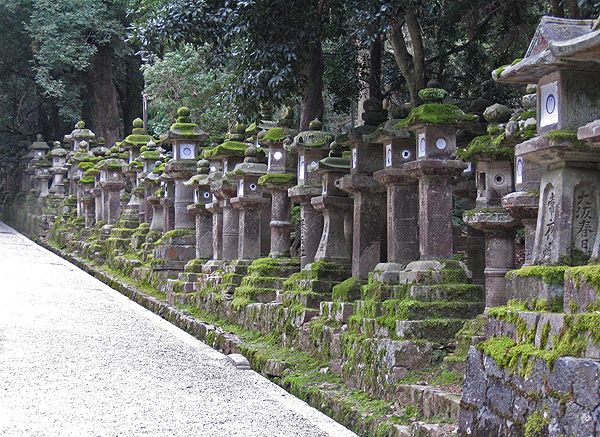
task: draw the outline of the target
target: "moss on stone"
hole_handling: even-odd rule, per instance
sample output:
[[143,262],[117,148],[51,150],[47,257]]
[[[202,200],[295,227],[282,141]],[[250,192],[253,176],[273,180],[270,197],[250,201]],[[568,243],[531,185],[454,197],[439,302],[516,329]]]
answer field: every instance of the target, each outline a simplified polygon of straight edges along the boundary
[[140,146],[146,145],[149,141],[153,140],[152,136],[148,135],[140,134],[132,134],[128,136],[127,136],[125,140],[123,142],[124,145],[129,146],[133,145],[142,147]]
[[187,236],[195,236],[195,230],[193,229],[175,229],[164,233],[160,239],[156,241],[156,246],[167,243],[168,240],[172,238]]
[[82,184],[94,184],[95,182],[95,177],[93,176],[83,176],[80,180],[79,182]]
[[542,410],[535,410],[532,414],[528,415],[524,430],[524,437],[544,437],[547,433],[547,428],[550,423],[550,416],[547,407]]
[[296,180],[296,175],[289,173],[268,173],[258,178],[258,184],[261,185],[271,184],[274,185],[288,185],[292,183]]
[[448,96],[448,92],[441,88],[426,88],[419,91],[418,95],[420,99],[426,102],[440,102],[444,100]]
[[183,137],[197,137],[198,135],[196,131],[194,131],[198,129],[198,125],[194,123],[177,122],[170,126],[170,130],[175,132],[178,136]]
[[511,279],[515,277],[525,278],[530,277],[536,277],[541,278],[543,282],[549,285],[564,285],[564,278],[565,272],[570,266],[528,266],[515,270],[513,270],[507,273],[507,278]]
[[571,279],[576,287],[579,287],[582,279],[588,284],[590,284],[596,291],[599,297],[600,295],[600,264],[595,264],[591,265],[581,266],[569,268],[566,272],[567,277]]
[[360,296],[360,289],[364,282],[360,279],[355,277],[350,277],[344,281],[334,286],[332,290],[332,298],[334,302],[348,302],[354,300]]
[[536,110],[532,109],[532,110],[523,111],[517,115],[517,121],[524,121],[530,118],[535,118],[537,114],[536,115]]
[[94,163],[90,161],[83,161],[85,162],[80,162],[77,167],[81,170],[86,170],[91,168],[94,167]]
[[548,139],[550,142],[554,143],[569,142],[574,144],[575,146],[587,148],[589,146],[584,142],[577,138],[577,134],[576,130],[562,129],[559,130],[555,130],[548,133],[544,134],[544,138]]
[[437,103],[427,103],[412,109],[408,117],[398,122],[395,126],[396,129],[400,129],[415,125],[423,124],[438,125],[447,125],[458,124],[466,122],[473,122],[477,121],[477,115],[465,114],[457,105]]
[[505,69],[509,67],[509,65],[502,65],[493,71],[493,72],[497,78],[500,78]]
[[275,127],[266,131],[265,135],[260,139],[261,142],[270,143],[277,143],[281,142],[285,140],[287,136],[284,128],[280,127]]
[[209,149],[205,149],[203,152],[203,157],[207,159],[215,157],[221,155],[232,156],[236,156],[243,157],[246,149],[250,146],[246,143],[235,141],[227,141],[213,148]]
[[484,159],[488,159],[498,161],[512,161],[514,157],[514,147],[502,146],[499,144],[494,144],[490,135],[483,135],[473,139],[465,149],[458,150],[457,154],[459,158],[465,161],[474,162]]

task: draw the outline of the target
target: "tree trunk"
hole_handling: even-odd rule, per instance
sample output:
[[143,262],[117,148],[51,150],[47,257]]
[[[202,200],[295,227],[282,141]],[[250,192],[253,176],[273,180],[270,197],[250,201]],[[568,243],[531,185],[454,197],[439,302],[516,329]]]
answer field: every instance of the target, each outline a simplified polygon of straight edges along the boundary
[[390,33],[390,42],[392,46],[395,61],[406,83],[410,96],[411,102],[414,106],[418,104],[418,92],[414,70],[412,57],[408,51],[402,30],[402,23],[397,23],[392,25]]
[[377,38],[372,44],[369,51],[369,76],[368,81],[369,97],[383,100],[383,93],[381,87],[382,61],[383,43],[381,38]]
[[551,15],[557,17],[564,17],[564,9],[561,3],[561,0],[551,0]]
[[107,146],[111,146],[119,139],[121,131],[121,124],[117,97],[117,93],[113,79],[112,71],[113,67],[112,62],[112,52],[108,46],[101,46],[93,57],[88,73],[88,90],[90,101],[83,104],[89,104],[91,120],[91,127],[97,135],[104,137]]
[[581,18],[580,10],[579,8],[578,1],[576,0],[566,0],[565,2],[567,11],[568,11],[569,18],[577,19]]
[[415,80],[415,87],[417,92],[426,87],[425,50],[422,35],[422,30],[417,16],[411,12],[407,12],[405,18],[413,49],[413,73]]
[[324,64],[321,41],[309,45],[307,53],[301,72],[302,77],[304,81],[300,110],[300,131],[308,130],[310,121],[316,118],[323,119],[324,108],[323,95],[323,84]]

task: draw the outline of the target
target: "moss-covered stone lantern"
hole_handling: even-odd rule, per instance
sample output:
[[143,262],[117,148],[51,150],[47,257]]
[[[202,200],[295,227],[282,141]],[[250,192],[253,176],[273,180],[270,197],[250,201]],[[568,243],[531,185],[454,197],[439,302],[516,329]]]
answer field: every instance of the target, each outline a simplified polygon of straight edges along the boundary
[[71,150],[75,152],[79,151],[81,142],[86,140],[87,146],[97,138],[94,132],[87,128],[85,122],[82,120],[77,122],[73,131],[69,134],[65,135],[64,141],[71,144]]
[[[236,123],[231,129],[229,133],[228,138],[225,142],[203,152],[204,157],[212,162],[218,159],[221,163],[221,177],[215,178],[211,184],[211,191],[219,202],[219,210],[222,215],[222,261],[230,261],[238,258],[239,227],[239,216],[238,211],[230,204],[230,198],[237,196],[237,186],[238,182],[227,173],[234,169],[237,164],[243,162],[245,151],[249,144],[245,142],[245,131],[246,127],[242,124]],[[258,153],[262,155],[264,151],[260,150]],[[219,173],[217,168],[215,174]]]
[[568,20],[551,17],[543,17],[525,57],[513,65],[494,71],[493,76],[499,83],[537,83],[537,130],[539,135],[518,145],[515,152],[525,160],[539,164],[542,168],[540,187],[539,211],[532,260],[533,264],[568,264],[581,261],[591,256],[599,225],[597,210],[600,182],[598,167],[600,160],[600,147],[595,143],[583,144],[577,134],[577,128],[600,118],[600,63],[590,61],[597,56],[598,36],[592,30],[593,20]]
[[52,164],[50,171],[53,177],[50,189],[50,193],[59,196],[63,196],[65,192],[64,179],[68,170],[65,166],[66,162],[66,156],[68,152],[64,149],[59,141],[53,142],[53,149],[47,154],[51,160]]
[[260,143],[268,147],[268,162],[267,173],[259,179],[259,184],[264,187],[271,196],[270,245],[269,256],[273,258],[286,257],[290,256],[291,210],[291,200],[288,194],[288,189],[296,183],[296,173],[297,157],[296,150],[291,147],[292,139],[299,133],[289,127],[291,110],[287,111],[288,118],[281,120],[278,127],[270,129],[262,136]]
[[416,177],[404,171],[403,164],[416,160],[416,150],[414,137],[408,129],[399,129],[395,127],[399,120],[391,119],[386,122],[368,137],[373,137],[373,141],[383,145],[383,169],[373,173],[373,177],[386,187],[386,210],[387,225],[386,229],[387,247],[387,262],[378,264],[373,271],[377,280],[388,283],[397,283],[400,271],[410,262],[418,258],[419,254],[418,229],[418,183]]
[[297,173],[297,185],[289,188],[288,195],[294,202],[300,205],[301,238],[300,257],[302,270],[314,260],[315,255],[323,229],[323,215],[312,207],[311,199],[322,194],[321,176],[314,172],[307,172],[307,166],[316,166],[321,159],[327,157],[330,145],[334,139],[334,135],[329,132],[323,131],[323,123],[316,118],[310,123],[308,131],[300,132],[289,147],[298,154]]
[[99,184],[103,192],[104,205],[103,220],[109,227],[115,225],[119,218],[121,213],[120,191],[125,187],[125,177],[124,173],[127,168],[127,163],[122,159],[118,157],[118,152],[114,146],[110,157],[100,162],[98,166],[100,170],[99,180]]
[[250,261],[260,257],[261,241],[260,210],[266,208],[269,203],[269,199],[263,197],[263,189],[258,183],[258,179],[267,173],[267,165],[260,162],[257,156],[258,152],[257,148],[253,145],[249,145],[246,149],[244,162],[237,165],[231,175],[238,180],[237,197],[230,198],[231,205],[239,211],[239,229],[238,260]]
[[317,173],[322,179],[322,191],[320,195],[312,198],[311,203],[315,209],[323,214],[324,221],[322,234],[315,255],[315,261],[325,261],[334,263],[343,271],[350,271],[351,255],[351,248],[347,237],[348,219],[351,215],[353,201],[339,187],[338,179],[350,172],[351,166],[350,160],[342,157],[342,145],[337,139],[331,143],[328,157],[321,159],[318,163],[310,165],[308,169],[309,173]]
[[447,94],[443,89],[424,89],[418,94],[425,103],[412,109],[408,117],[396,124],[397,128],[407,128],[415,132],[416,139],[417,159],[402,166],[404,170],[418,178],[420,203],[419,220],[420,256],[422,260],[447,259],[453,257],[452,206],[452,186],[450,182],[451,177],[460,176],[466,166],[463,161],[453,159],[456,151],[456,128],[462,124],[477,121],[477,116],[466,114],[455,105],[442,103]]

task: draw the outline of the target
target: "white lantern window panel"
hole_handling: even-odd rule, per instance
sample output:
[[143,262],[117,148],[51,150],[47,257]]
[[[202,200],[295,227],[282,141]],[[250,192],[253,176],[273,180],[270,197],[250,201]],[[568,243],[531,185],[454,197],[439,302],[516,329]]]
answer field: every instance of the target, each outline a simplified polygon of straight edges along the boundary
[[558,123],[559,119],[558,111],[559,99],[558,86],[558,82],[553,82],[540,86],[540,93],[541,98],[540,103],[540,127],[549,126]]
[[392,145],[393,144],[387,144],[385,148],[385,166],[387,167],[391,167],[393,163],[392,156],[393,156]]
[[516,183],[519,184],[523,183],[524,175],[524,162],[523,158],[518,157],[520,158],[517,158],[516,173]]
[[355,169],[357,165],[357,151],[354,147],[352,150],[352,168]]
[[443,138],[438,138],[435,143],[437,149],[442,150],[446,149],[447,145],[447,141]]
[[298,179],[300,180],[304,180],[305,178],[305,158],[302,154],[299,158],[298,163]]
[[243,195],[244,187],[244,183],[243,179],[239,179],[238,184],[238,196],[242,197]]
[[179,145],[180,157],[182,159],[194,159],[195,157],[195,145],[191,144],[181,144]]
[[472,170],[472,163],[470,162],[466,162],[467,166],[463,171],[463,173],[470,173]]
[[417,141],[418,153],[418,157],[425,157],[426,155],[426,138],[425,133],[420,133],[418,136]]
[[277,161],[281,160],[283,156],[283,153],[280,151],[278,151],[273,154],[274,159]]

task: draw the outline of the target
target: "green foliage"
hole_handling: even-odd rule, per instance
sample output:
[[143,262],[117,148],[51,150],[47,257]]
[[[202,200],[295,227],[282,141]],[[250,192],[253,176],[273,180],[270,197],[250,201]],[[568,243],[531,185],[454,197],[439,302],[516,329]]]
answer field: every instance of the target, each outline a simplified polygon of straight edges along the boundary
[[83,103],[82,96],[86,91],[85,84],[82,80],[90,67],[93,58],[98,52],[99,47],[110,45],[114,53],[120,52],[124,54],[127,46],[123,41],[125,30],[122,18],[125,14],[125,1],[94,1],[66,0],[58,2],[50,0],[38,0],[33,3],[28,29],[34,44],[35,76],[36,82],[46,95],[58,101],[61,115],[65,120],[74,122],[80,118]]
[[195,49],[191,46],[186,45],[176,50],[168,52],[161,58],[143,67],[143,72],[146,85],[145,92],[150,103],[148,127],[150,131],[157,135],[169,129],[172,123],[173,116],[182,105],[189,107],[191,112],[191,118],[198,121],[199,126],[205,131],[215,135],[227,133],[227,116],[233,112],[233,108],[224,95],[225,89],[232,83],[233,75],[225,69],[210,67],[207,62],[208,50],[204,48]]

